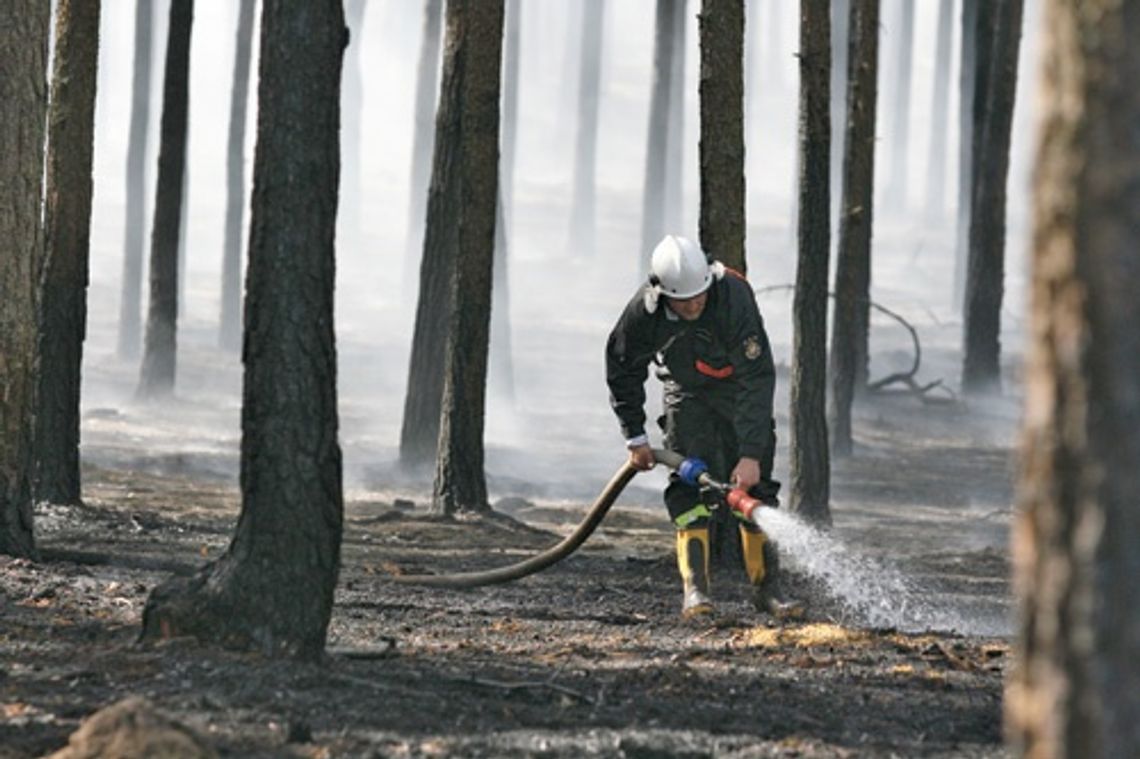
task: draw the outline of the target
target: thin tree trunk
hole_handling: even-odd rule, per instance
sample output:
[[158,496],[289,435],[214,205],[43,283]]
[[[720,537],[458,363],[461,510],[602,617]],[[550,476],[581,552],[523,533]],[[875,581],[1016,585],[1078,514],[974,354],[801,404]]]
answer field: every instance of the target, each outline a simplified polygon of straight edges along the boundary
[[432,512],[449,515],[459,511],[489,511],[484,466],[484,422],[497,189],[501,55],[503,32],[503,0],[448,0],[448,29],[459,32],[458,39],[449,40],[448,51],[454,59],[445,64],[455,82],[461,136],[456,148],[461,151],[460,185],[446,189],[459,195],[463,233],[457,238],[450,281],[453,305],[448,332],[438,454],[433,493]]
[[83,341],[85,337],[90,240],[94,119],[98,56],[100,0],[58,0],[46,171],[45,241],[46,251],[41,300],[39,390],[36,419],[36,500],[78,505],[81,497],[80,466],[80,390]]
[[47,102],[46,71],[51,4],[37,0],[11,0],[0,13],[0,107],[0,331],[0,445],[0,553],[20,557],[37,557],[33,528],[33,491],[34,459],[32,447],[37,357],[38,275],[43,264],[43,231],[40,220],[44,167],[44,142]]
[[203,643],[239,649],[256,649],[267,655],[316,659],[324,649],[338,571],[343,520],[342,470],[338,435],[334,314],[334,247],[339,171],[340,76],[347,31],[340,3],[298,3],[287,0],[264,0],[260,41],[257,146],[255,154],[244,356],[241,464],[242,506],[233,541],[225,554],[192,576],[167,581],[152,591],[143,614],[144,639],[193,636]]
[[894,106],[892,114],[891,163],[891,173],[888,185],[888,194],[892,206],[905,210],[907,203],[909,159],[909,124],[914,38],[914,0],[898,0],[899,12],[899,26],[896,51],[897,57],[895,68],[896,81],[894,93]]
[[239,7],[231,97],[227,152],[227,189],[224,237],[220,326],[220,346],[235,353],[241,346],[242,257],[243,216],[246,200],[244,180],[246,115],[250,74],[253,28],[256,0],[241,0]]
[[952,308],[958,313],[962,310],[964,296],[969,242],[968,238],[974,176],[972,168],[974,162],[973,137],[975,91],[978,65],[978,18],[981,0],[962,0],[959,83],[958,154],[958,188],[957,193],[955,265],[952,292]]
[[[685,86],[686,72],[687,26],[687,0],[677,0],[674,9],[673,29],[674,37],[674,52],[670,83],[668,118],[668,138],[666,152],[667,158],[665,172],[665,202],[664,221],[665,229],[682,230],[685,226],[684,198],[685,164],[684,137],[687,90]],[[642,255],[648,258],[651,249],[642,251]]]
[[[847,79],[849,70],[848,55],[850,32],[848,26],[850,14],[850,5],[853,0],[831,0],[831,42],[832,60],[830,97],[832,142],[830,184],[834,188],[840,188],[845,151],[846,127],[846,98],[848,87]],[[838,205],[841,199],[840,193],[834,191],[831,195],[832,202],[836,207],[833,211],[838,213]]]
[[1140,555],[1135,544],[1140,531],[1140,377],[1140,267],[1136,267],[1140,238],[1136,209],[1140,207],[1140,99],[1136,85],[1140,72],[1140,15],[1135,4],[1095,0],[1080,3],[1052,0],[1046,4],[1042,99],[1045,111],[1036,171],[1031,312],[1033,342],[1027,363],[1022,457],[1013,543],[1020,618],[1015,669],[1008,681],[1005,704],[1007,730],[1015,756],[1104,758],[1140,756]]
[[962,386],[963,392],[977,394],[1001,392],[1000,359],[1001,310],[1004,288],[1006,191],[1024,0],[1000,0],[994,11],[994,33],[988,70],[987,101],[979,159],[975,164],[977,180],[971,218],[967,284],[964,319],[964,356]]
[[934,82],[931,107],[931,131],[927,164],[926,205],[926,216],[929,221],[938,221],[943,218],[944,210],[949,117],[949,90],[954,0],[939,0],[939,10],[935,62]]
[[173,392],[176,372],[176,339],[178,308],[178,256],[181,224],[188,114],[190,41],[193,16],[193,0],[171,0],[165,72],[159,163],[150,262],[150,293],[146,334],[138,393],[141,398],[168,396]]
[[830,468],[826,414],[826,340],[830,237],[830,190],[829,186],[831,129],[830,110],[830,23],[828,0],[805,0],[801,4],[800,76],[799,183],[801,213],[798,228],[798,261],[793,309],[794,343],[790,406],[790,509],[818,524],[830,524]]
[[578,98],[576,146],[574,156],[573,184],[569,234],[569,253],[576,258],[593,255],[596,227],[596,163],[603,43],[602,39],[604,12],[602,0],[582,0],[582,28]]
[[839,457],[852,453],[851,417],[853,400],[865,390],[867,382],[871,267],[871,242],[873,227],[873,202],[878,53],[879,0],[852,0],[850,64],[846,150],[844,158],[843,209],[840,222],[830,365],[832,404],[830,418],[832,454]]
[[443,94],[438,86],[440,61],[441,28],[443,9],[443,0],[423,0],[422,30],[417,75],[412,156],[409,198],[409,211],[404,266],[404,293],[414,293],[423,284],[416,281],[422,266],[422,255],[424,250],[426,209],[429,202],[428,187],[433,160],[432,149],[433,132],[437,105]]
[[133,358],[138,355],[142,332],[141,317],[141,299],[144,245],[146,229],[146,166],[148,150],[149,112],[153,21],[152,16],[152,0],[136,0],[131,113],[129,129],[126,180],[126,214],[124,232],[124,255],[118,338],[118,355],[122,358]]
[[642,203],[641,244],[637,254],[639,279],[648,277],[649,253],[666,232],[665,214],[666,186],[668,171],[668,147],[670,139],[670,96],[672,88],[676,8],[684,0],[657,0],[656,7],[652,89],[650,99],[647,142]]
[[744,0],[703,0],[699,21],[701,57],[699,92],[700,98],[700,207],[699,234],[702,247],[719,261],[743,274],[747,273],[745,250],[745,199],[743,113]]

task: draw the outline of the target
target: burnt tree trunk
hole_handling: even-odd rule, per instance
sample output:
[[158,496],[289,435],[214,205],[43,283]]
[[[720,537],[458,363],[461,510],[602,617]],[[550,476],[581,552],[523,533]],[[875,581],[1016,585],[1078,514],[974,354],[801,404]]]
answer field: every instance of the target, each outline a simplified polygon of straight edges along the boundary
[[1000,360],[1001,308],[1004,289],[1006,190],[1024,0],[1001,0],[993,5],[993,32],[987,68],[986,101],[983,109],[981,139],[976,142],[975,181],[971,214],[966,294],[964,308],[964,351],[962,390],[971,394],[995,393],[1001,391]]
[[973,168],[974,156],[973,134],[975,93],[978,64],[978,18],[981,5],[979,0],[962,0],[959,82],[958,145],[958,181],[956,213],[955,262],[952,292],[952,306],[956,313],[962,310],[965,287],[971,203],[974,178]]
[[53,59],[52,92],[48,124],[45,221],[45,259],[42,280],[39,350],[39,392],[36,417],[36,500],[78,505],[81,497],[80,464],[80,391],[83,342],[85,337],[90,241],[94,120],[98,56],[100,0],[59,0],[56,19],[56,41]]
[[888,196],[892,206],[905,210],[907,204],[909,159],[909,121],[913,60],[915,0],[898,0],[899,26],[896,44],[895,81],[891,136],[891,171],[888,186]]
[[429,202],[429,182],[433,160],[432,151],[433,129],[437,104],[443,95],[439,87],[440,52],[443,0],[423,0],[422,30],[418,63],[414,116],[412,158],[409,188],[409,207],[402,292],[411,294],[424,284],[417,281],[423,263],[422,256],[424,250],[426,209]]
[[136,0],[131,111],[129,129],[126,175],[126,213],[124,231],[123,279],[121,288],[118,342],[118,355],[122,358],[133,358],[138,355],[142,332],[141,317],[141,299],[144,243],[146,228],[146,170],[148,143],[153,17],[152,0]]
[[744,0],[703,0],[699,21],[701,70],[699,86],[700,106],[700,200],[699,233],[701,245],[713,257],[743,274],[747,273],[745,253],[745,199],[743,111]]
[[[449,515],[459,511],[489,512],[484,464],[483,439],[496,209],[498,162],[500,77],[503,24],[503,0],[449,0],[447,7],[449,37],[444,78],[454,96],[461,133],[458,145],[460,167],[457,184],[443,190],[458,195],[463,233],[457,237],[450,279],[452,305],[447,336],[437,464],[433,489],[432,512]],[[431,218],[428,223],[444,221]]]
[[189,635],[209,645],[258,650],[266,655],[314,658],[323,652],[338,572],[343,516],[342,473],[338,434],[334,316],[334,248],[339,170],[339,105],[342,56],[348,38],[340,2],[316,3],[264,0],[261,25],[257,127],[245,331],[241,461],[242,507],[235,534],[226,553],[193,576],[169,580],[153,590],[143,614],[143,637],[150,639]]
[[1081,3],[1053,0],[1046,4],[1043,91],[1044,120],[1036,172],[1031,312],[1033,342],[1028,359],[1019,495],[1013,542],[1020,619],[1015,670],[1009,680],[1005,700],[1007,734],[1017,755],[1031,757],[1123,757],[1140,755],[1140,556],[1135,544],[1140,528],[1140,348],[1140,270],[1137,266],[1140,232],[1136,209],[1140,207],[1140,94],[1135,86],[1140,76],[1140,15],[1135,4],[1094,0]]
[[799,183],[798,260],[793,308],[794,348],[790,394],[790,509],[817,524],[830,524],[830,467],[826,413],[826,344],[830,235],[830,189],[829,185],[831,128],[830,101],[830,21],[828,0],[805,0],[801,4],[799,143]]
[[[744,243],[745,219],[743,63],[744,57],[744,0],[703,0],[699,16],[700,66],[699,89],[700,111],[700,137],[699,141],[700,175],[699,233],[701,246],[708,254],[742,274],[747,274]],[[740,540],[734,517],[726,509],[716,510],[710,526],[710,559],[719,568],[738,567],[741,561]]]
[[[434,469],[440,441],[441,408],[444,386],[446,348],[454,304],[452,278],[459,251],[470,250],[472,243],[466,239],[477,229],[467,219],[474,209],[467,194],[478,180],[470,175],[473,166],[466,155],[470,124],[464,121],[465,108],[469,108],[465,65],[468,53],[458,54],[466,30],[448,25],[439,104],[436,114],[431,183],[429,191],[418,297],[400,442],[400,464],[408,470],[423,472]],[[469,18],[474,12],[464,7],[457,7],[454,22]],[[496,137],[498,133],[498,92],[496,88]]]
[[676,37],[675,28],[676,6],[684,0],[657,0],[656,4],[652,86],[650,100],[643,192],[640,246],[638,253],[638,271],[641,279],[648,277],[649,253],[666,232],[665,211],[665,194],[668,171],[668,147],[670,136],[670,102]]
[[254,16],[256,0],[241,0],[239,7],[230,108],[227,150],[227,188],[223,251],[222,288],[219,341],[222,348],[235,352],[241,348],[242,254],[243,215],[246,202],[244,179],[244,152],[247,104],[250,74]]
[[32,445],[37,363],[38,275],[42,266],[43,234],[40,217],[44,167],[44,142],[47,102],[46,71],[51,4],[36,0],[12,0],[0,13],[0,106],[0,330],[0,530],[0,554],[33,558],[37,556],[33,530],[33,491],[34,461]]
[[878,63],[879,0],[852,0],[850,26],[851,37],[847,127],[835,291],[830,368],[832,403],[830,418],[832,454],[845,457],[852,452],[851,412],[853,401],[867,388],[868,358],[876,111]]
[[579,62],[580,68],[578,83],[577,131],[574,161],[572,199],[569,232],[569,254],[574,257],[582,257],[593,254],[596,228],[596,161],[603,47],[602,43],[604,12],[602,0],[582,0],[582,31]]
[[931,131],[927,164],[926,199],[926,218],[931,221],[939,221],[943,218],[945,201],[946,164],[949,126],[949,90],[954,0],[939,0],[939,9],[935,58],[934,84],[932,90],[931,115]]
[[193,0],[171,0],[165,72],[157,187],[150,259],[150,290],[147,325],[138,393],[143,398],[164,397],[173,393],[176,371],[176,341],[178,306],[178,266],[188,118],[190,41],[193,16]]

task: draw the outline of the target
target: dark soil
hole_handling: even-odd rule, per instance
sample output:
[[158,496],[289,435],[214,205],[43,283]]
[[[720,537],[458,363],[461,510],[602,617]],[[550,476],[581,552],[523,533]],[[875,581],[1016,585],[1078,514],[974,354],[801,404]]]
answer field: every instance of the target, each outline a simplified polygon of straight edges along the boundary
[[[342,565],[326,660],[315,664],[265,660],[257,655],[203,650],[191,640],[135,645],[147,592],[171,572],[188,572],[225,549],[236,517],[239,496],[231,483],[209,476],[88,468],[85,506],[40,506],[36,534],[45,559],[39,563],[0,557],[0,757],[35,757],[60,749],[88,714],[131,695],[144,696],[162,713],[189,726],[225,757],[514,757],[1005,756],[1001,732],[1002,677],[1010,662],[1008,638],[942,632],[915,634],[861,628],[801,577],[791,577],[796,591],[813,595],[808,619],[782,626],[748,607],[742,573],[721,573],[713,588],[721,611],[714,621],[688,623],[678,616],[679,595],[668,523],[661,512],[618,506],[582,550],[550,570],[511,584],[461,592],[394,585],[390,572],[455,571],[508,564],[551,544],[570,529],[588,506],[506,500],[498,508],[515,518],[441,521],[377,492],[349,498]],[[971,604],[1006,603],[1008,565],[1003,548],[956,543],[987,511],[981,495],[938,483],[968,482],[1008,508],[1008,449],[950,438],[927,426],[927,440],[898,445],[890,424],[870,418],[860,456],[837,468],[836,531],[897,559],[907,572],[936,579],[939,594]],[[900,491],[896,477],[903,464],[913,485]]]

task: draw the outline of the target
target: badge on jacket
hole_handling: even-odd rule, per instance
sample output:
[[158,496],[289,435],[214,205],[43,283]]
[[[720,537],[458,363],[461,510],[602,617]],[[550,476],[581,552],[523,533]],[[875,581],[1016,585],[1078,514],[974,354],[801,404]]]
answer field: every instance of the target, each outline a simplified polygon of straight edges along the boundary
[[743,349],[745,357],[750,360],[756,360],[761,354],[762,350],[760,342],[757,336],[754,335],[746,337],[743,344]]

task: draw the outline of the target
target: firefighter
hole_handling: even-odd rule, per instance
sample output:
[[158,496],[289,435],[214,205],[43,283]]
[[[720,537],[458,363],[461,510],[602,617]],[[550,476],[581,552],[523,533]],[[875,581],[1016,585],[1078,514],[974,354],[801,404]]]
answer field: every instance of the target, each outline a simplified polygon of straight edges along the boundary
[[[621,424],[631,465],[645,471],[656,465],[645,428],[645,383],[652,363],[664,389],[663,416],[657,421],[664,433],[664,447],[682,455],[703,459],[714,478],[732,483],[769,505],[778,505],[779,483],[772,479],[776,432],[772,415],[775,373],[767,335],[751,288],[741,275],[712,260],[693,240],[669,234],[653,250],[649,280],[628,303],[609,336],[606,348],[606,369],[612,407]],[[676,554],[683,587],[682,614],[688,618],[713,612],[709,591],[709,532],[712,498],[673,474],[664,492],[664,502],[676,529]],[[759,610],[781,617],[801,615],[803,606],[781,597],[775,546],[757,526],[740,518],[739,527],[745,569],[752,586],[752,601]]]

